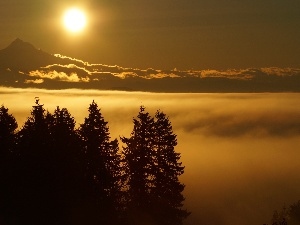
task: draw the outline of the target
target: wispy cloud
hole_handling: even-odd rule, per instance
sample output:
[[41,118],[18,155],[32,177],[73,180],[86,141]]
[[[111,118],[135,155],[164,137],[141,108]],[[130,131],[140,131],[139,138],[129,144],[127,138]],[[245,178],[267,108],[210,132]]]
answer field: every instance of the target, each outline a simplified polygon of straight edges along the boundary
[[200,70],[195,70],[181,71],[176,69],[170,70],[163,70],[165,71],[150,68],[146,70],[143,70],[135,68],[125,68],[118,66],[114,65],[114,66],[102,64],[91,64],[78,59],[65,56],[59,54],[55,54],[55,56],[63,59],[67,59],[81,64],[83,66],[73,65],[64,65],[64,67],[69,68],[73,68],[81,69],[90,74],[94,72],[107,72],[111,73],[120,78],[124,79],[127,77],[137,77],[147,79],[153,79],[169,77],[184,78],[188,77],[205,78],[222,78],[235,79],[250,80],[258,76],[266,75],[281,76],[300,76],[300,68],[280,68],[276,67],[262,68],[251,68],[239,69],[217,70],[212,69]]
[[66,56],[59,54],[54,54],[54,56],[62,59],[66,59],[80,63],[87,66],[90,65],[88,62],[85,62],[79,59],[74,58]]
[[68,64],[64,65],[58,64],[52,64],[54,65],[50,65],[43,67],[41,67],[41,69],[58,70],[64,70],[68,69],[69,72],[81,71],[89,75],[93,75],[91,74],[94,73],[88,70],[84,67],[81,67],[74,64]]
[[274,67],[257,69],[253,68],[243,69],[217,70],[182,71],[174,70],[164,70],[166,71],[151,69],[144,70],[129,68],[124,68],[116,66],[111,66],[99,64],[89,64],[83,61],[81,66],[74,64],[56,64],[45,66],[40,69],[47,69],[51,70],[62,71],[66,73],[71,73],[75,71],[79,73],[85,74],[90,76],[102,73],[108,73],[112,74],[117,77],[124,79],[131,77],[134,77],[142,79],[150,79],[173,78],[200,78],[221,78],[243,80],[252,80],[264,76],[268,76],[271,80],[272,76],[300,76],[300,69],[296,68],[280,68]]
[[132,72],[123,72],[119,73],[116,73],[114,74],[115,76],[120,78],[123,79],[135,77],[139,77],[136,73]]
[[44,82],[44,80],[42,79],[28,80],[26,79],[24,82],[24,83],[29,84],[29,83],[40,84]]
[[256,72],[256,70],[250,68],[248,69],[233,69],[220,71],[218,70],[204,70],[200,71],[201,77],[221,77],[231,79],[239,79],[250,80],[255,76]]
[[[93,64],[77,59],[57,54],[53,56],[47,55],[51,60],[45,61],[45,65],[39,66],[44,62],[36,64],[38,68],[27,70],[22,70],[18,69],[19,73],[16,75],[15,69],[6,70],[5,73],[11,73],[12,76],[6,78],[3,83],[12,86],[16,86],[10,77],[15,76],[15,80],[20,84],[24,83],[24,87],[39,86],[45,88],[56,88],[54,82],[61,82],[60,88],[70,88],[70,82],[77,83],[76,88],[98,88],[104,90],[126,90],[156,92],[193,92],[197,93],[216,92],[225,92],[229,93],[234,92],[300,92],[300,87],[298,84],[300,81],[300,68],[280,68],[276,67],[264,68],[251,68],[239,69],[217,70],[190,70],[182,71],[177,69],[167,70],[162,70],[150,68],[146,69],[130,68],[126,68],[115,65]],[[32,82],[32,76],[36,79],[43,79],[44,83]],[[35,68],[34,64],[27,68]]]
[[36,70],[37,71],[31,71],[29,74],[29,76],[33,77],[37,77],[45,79],[56,80],[62,81],[65,82],[88,82],[89,80],[89,78],[88,77],[84,78],[79,78],[77,74],[76,73],[72,73],[69,75],[64,72],[58,72],[54,70],[52,71],[48,71],[48,72]]
[[269,75],[286,76],[300,76],[300,68],[281,68],[275,67],[271,67],[269,68],[262,68],[261,71]]

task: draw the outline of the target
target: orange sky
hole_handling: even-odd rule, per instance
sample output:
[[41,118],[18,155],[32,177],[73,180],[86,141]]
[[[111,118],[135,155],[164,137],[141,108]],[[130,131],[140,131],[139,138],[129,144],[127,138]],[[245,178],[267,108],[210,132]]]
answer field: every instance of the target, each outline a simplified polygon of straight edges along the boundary
[[[300,67],[299,57],[300,53],[300,2],[296,0],[266,0],[262,1],[256,0],[230,0],[226,1],[216,0],[192,0],[188,1],[174,0],[155,1],[137,0],[128,1],[110,0],[97,1],[93,0],[62,1],[56,0],[50,1],[46,0],[34,1],[9,0],[0,2],[0,27],[1,31],[0,48],[4,48],[17,37],[32,43],[36,46],[50,53],[59,53],[94,63],[100,63],[119,66],[144,69],[148,68],[163,69],[221,69],[259,67]],[[68,33],[62,26],[61,17],[65,9],[74,5],[77,5],[85,10],[89,18],[89,25],[83,34],[75,36]]]

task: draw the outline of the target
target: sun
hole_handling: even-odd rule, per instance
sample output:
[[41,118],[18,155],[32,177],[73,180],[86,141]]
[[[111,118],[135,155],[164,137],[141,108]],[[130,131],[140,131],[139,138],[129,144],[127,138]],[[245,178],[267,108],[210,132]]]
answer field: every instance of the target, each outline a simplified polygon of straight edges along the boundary
[[76,8],[71,8],[67,10],[66,10],[65,14],[64,12],[63,21],[64,25],[67,30],[73,33],[78,33],[82,31],[83,31],[86,26],[87,22],[86,16],[83,10]]

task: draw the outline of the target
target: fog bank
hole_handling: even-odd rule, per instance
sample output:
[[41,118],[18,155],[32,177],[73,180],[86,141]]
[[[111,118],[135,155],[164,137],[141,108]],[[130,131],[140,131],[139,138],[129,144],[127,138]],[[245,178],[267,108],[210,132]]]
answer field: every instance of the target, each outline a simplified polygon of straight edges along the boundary
[[140,104],[144,106],[153,115],[158,108],[168,115],[173,126],[174,131],[178,136],[178,142],[177,151],[181,153],[183,163],[186,167],[181,181],[186,184],[185,194],[186,198],[185,206],[193,213],[184,223],[188,225],[208,224],[213,225],[248,225],[268,223],[274,210],[290,204],[300,199],[300,166],[299,162],[300,152],[300,94],[271,94],[267,93],[253,94],[163,94],[139,92],[132,92],[81,90],[74,89],[58,91],[35,89],[24,89],[0,88],[0,104],[4,104],[16,118],[20,128],[29,115],[36,96],[40,97],[40,101],[50,113],[58,106],[67,108],[75,118],[77,125],[83,122],[84,117],[88,115],[87,109],[92,100],[96,101],[109,125],[112,139],[121,136],[129,136],[133,127],[132,118],[138,114]]

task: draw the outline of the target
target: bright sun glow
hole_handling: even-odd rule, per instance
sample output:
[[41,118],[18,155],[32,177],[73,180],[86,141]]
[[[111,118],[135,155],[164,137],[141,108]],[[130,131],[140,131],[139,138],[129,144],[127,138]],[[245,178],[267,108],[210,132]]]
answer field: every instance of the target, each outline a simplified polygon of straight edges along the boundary
[[75,8],[71,8],[73,9],[70,9],[65,12],[63,20],[64,24],[64,25],[68,31],[76,33],[81,31],[85,28],[86,24],[86,17],[83,11],[79,9]]

